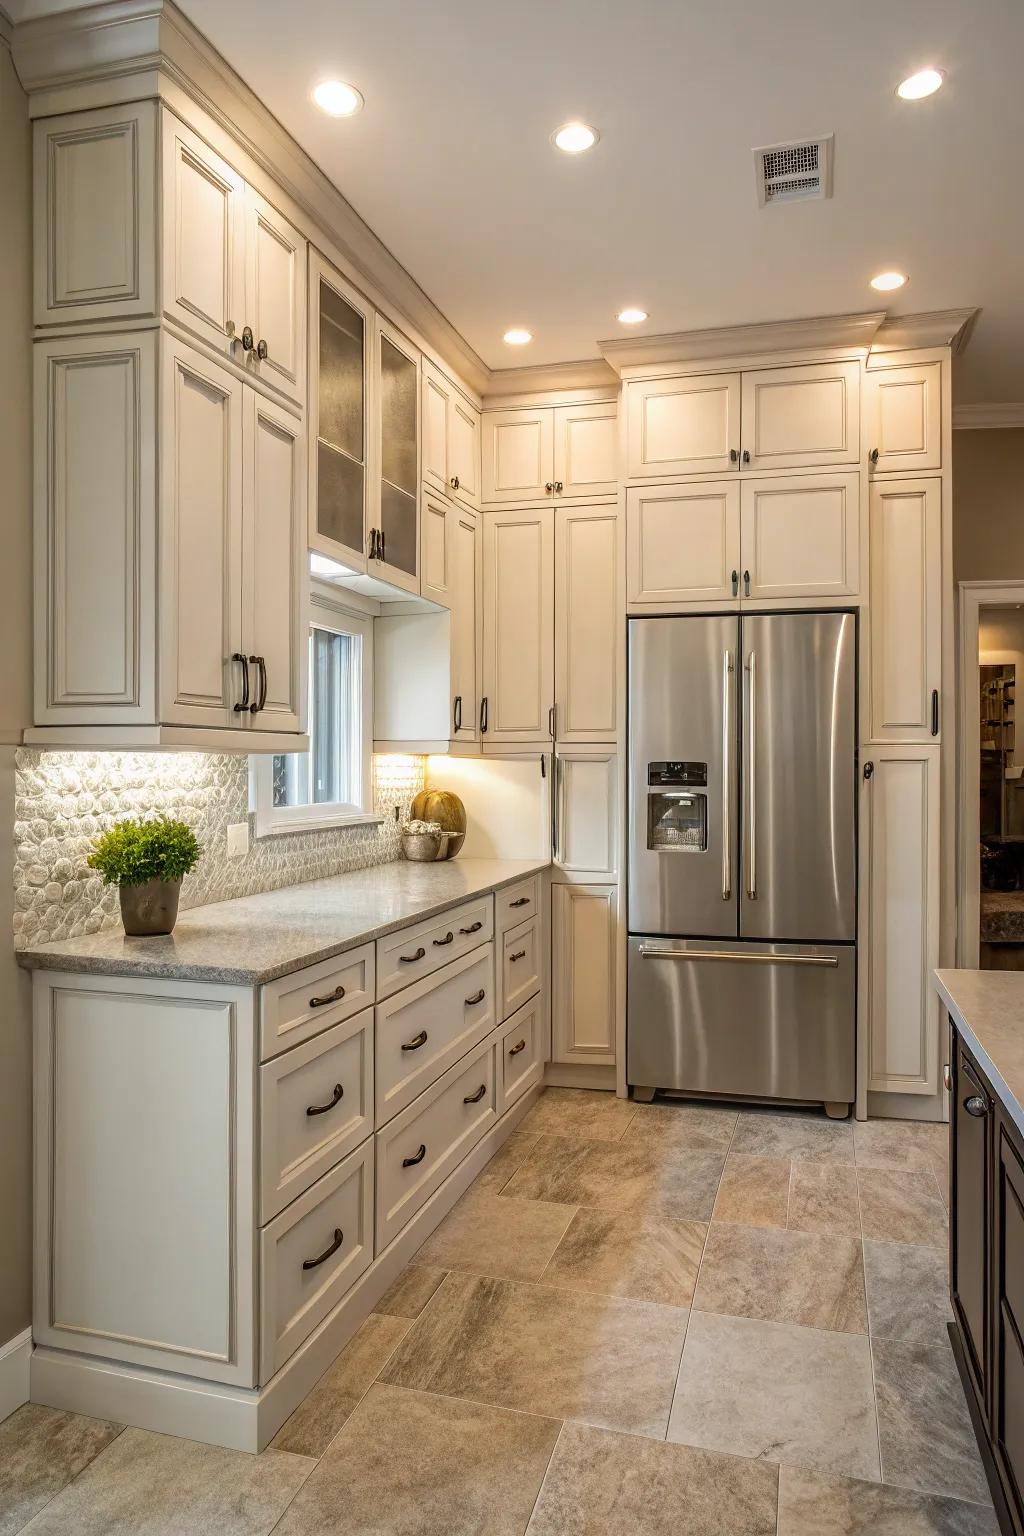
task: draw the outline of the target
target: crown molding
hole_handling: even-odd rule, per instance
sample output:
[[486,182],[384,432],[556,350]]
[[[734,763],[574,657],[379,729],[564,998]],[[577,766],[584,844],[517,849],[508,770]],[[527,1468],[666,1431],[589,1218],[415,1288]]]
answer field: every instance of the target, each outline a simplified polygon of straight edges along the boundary
[[962,308],[911,315],[888,316],[883,319],[874,339],[872,350],[883,352],[949,346],[955,355],[963,351],[969,340],[980,311],[976,308]]
[[6,9],[0,3],[0,45],[6,46],[8,50],[12,50],[13,28],[13,21]]
[[996,402],[966,404],[953,407],[952,424],[954,430],[983,429],[1024,429],[1024,402]]
[[594,358],[562,363],[532,365],[493,370],[483,393],[486,401],[550,391],[596,391],[618,393],[619,379],[617,371],[601,358]]
[[598,342],[599,349],[611,367],[621,375],[623,369],[669,363],[807,350],[868,348],[885,316],[883,311],[856,314],[759,323],[645,337],[618,338]]

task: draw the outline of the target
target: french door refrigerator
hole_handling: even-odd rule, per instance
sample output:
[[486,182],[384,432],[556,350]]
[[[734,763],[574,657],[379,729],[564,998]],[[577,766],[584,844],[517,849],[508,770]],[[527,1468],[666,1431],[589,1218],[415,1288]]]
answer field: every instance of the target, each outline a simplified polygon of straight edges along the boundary
[[832,1113],[845,1113],[855,1094],[856,862],[856,618],[849,612],[805,612],[634,619],[629,621],[629,781],[627,1079],[642,1098],[659,1089],[742,1098],[824,1102]]

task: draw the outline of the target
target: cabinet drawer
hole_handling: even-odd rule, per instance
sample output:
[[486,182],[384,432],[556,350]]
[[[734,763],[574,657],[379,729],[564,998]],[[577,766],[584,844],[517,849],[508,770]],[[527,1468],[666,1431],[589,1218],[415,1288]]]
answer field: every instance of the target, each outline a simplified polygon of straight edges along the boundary
[[540,989],[540,919],[534,917],[503,935],[500,953],[500,1019],[504,1020]]
[[266,1060],[353,1015],[374,1001],[374,946],[368,945],[286,976],[263,986],[260,993],[261,1059]]
[[265,1383],[293,1353],[370,1264],[373,1256],[374,1145],[371,1137],[275,1218],[260,1234],[261,1324],[260,1383]]
[[344,1021],[260,1068],[261,1222],[267,1222],[368,1136],[373,1128],[373,1011],[369,1007],[352,1019]]
[[495,893],[495,922],[498,935],[503,934],[507,929],[520,924],[527,918],[537,915],[541,911],[540,896],[540,875],[535,875]]
[[376,1252],[381,1253],[497,1119],[495,1041],[489,1038],[478,1045],[375,1137],[378,1170],[377,1191]]
[[491,939],[493,935],[493,897],[489,894],[450,909],[433,919],[408,927],[377,941],[376,949],[377,997],[379,1001]]
[[496,1022],[493,944],[488,943],[376,1006],[376,1116],[378,1127],[395,1115],[490,1031]]
[[539,994],[520,1009],[503,1025],[499,1035],[499,1071],[500,1086],[499,1109],[502,1114],[528,1089],[540,1080],[543,1073],[544,1057],[543,1038],[544,1008]]

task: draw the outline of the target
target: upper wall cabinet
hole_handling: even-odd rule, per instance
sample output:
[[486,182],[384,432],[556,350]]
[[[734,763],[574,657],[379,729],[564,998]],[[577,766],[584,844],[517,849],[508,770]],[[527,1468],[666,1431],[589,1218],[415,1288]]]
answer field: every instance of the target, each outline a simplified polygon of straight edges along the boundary
[[373,535],[370,546],[370,570],[388,583],[418,594],[420,589],[419,564],[419,447],[420,356],[403,335],[377,315],[376,319],[371,384],[375,431],[374,448],[375,470],[370,511]]
[[368,515],[369,404],[368,391],[372,367],[373,307],[313,250],[310,254],[309,364],[309,547],[359,571],[366,570]]
[[554,518],[551,509],[540,509],[483,514],[483,633],[481,727],[485,746],[537,743],[554,735]]
[[627,386],[628,438],[628,473],[630,477],[679,476],[702,473],[718,474],[737,467],[740,450],[740,375],[734,373],[634,381]]
[[471,507],[478,507],[480,499],[480,446],[481,412],[432,364],[424,358],[422,386],[422,473],[425,490],[441,492]]
[[537,406],[483,412],[482,491],[484,504],[524,504],[555,499],[591,499],[617,493],[618,457],[617,407],[615,402],[590,402],[574,406]]
[[860,535],[859,474],[845,474],[773,477],[742,482],[741,491],[741,596],[755,600],[815,601],[854,596],[859,593]]
[[934,362],[909,366],[868,367],[865,376],[865,426],[869,463],[874,474],[889,472],[902,473],[938,469],[941,465],[941,363]]
[[938,475],[916,479],[900,479],[872,485],[870,496],[870,553],[871,575],[870,638],[870,735],[872,741],[928,743],[940,735],[942,603],[942,480]]
[[673,611],[738,606],[741,562],[740,510],[740,483],[735,480],[698,482],[675,486],[631,487],[627,491],[627,604],[630,612]]

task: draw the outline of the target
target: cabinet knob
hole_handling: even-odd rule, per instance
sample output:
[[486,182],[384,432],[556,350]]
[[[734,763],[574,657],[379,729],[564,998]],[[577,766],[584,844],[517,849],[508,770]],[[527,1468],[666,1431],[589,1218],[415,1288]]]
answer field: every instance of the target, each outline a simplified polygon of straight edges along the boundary
[[738,589],[739,577],[738,570],[733,569],[731,573],[731,584],[733,597],[738,596]]
[[241,343],[243,350],[247,352],[253,349],[254,343],[254,339],[252,329],[248,325],[243,328],[241,339]]
[[967,1113],[978,1118],[983,1117],[987,1114],[988,1108],[986,1100],[980,1095],[973,1095],[966,1099],[963,1106]]
[[739,452],[735,448],[729,449],[729,459],[730,463],[735,464],[739,461]]
[[554,482],[548,481],[545,485],[546,492],[550,494],[554,491]]
[[456,475],[451,477],[450,483],[452,488],[456,490],[460,488],[460,478]]
[[563,490],[563,482],[560,480],[554,482],[554,489],[556,493],[561,494]]
[[261,360],[265,360],[268,356],[268,346],[266,340],[261,338],[258,342],[256,347],[257,357]]
[[749,570],[745,569],[743,573],[744,587],[744,595],[748,598],[751,594],[751,578]]
[[946,1091],[951,1093],[953,1085],[950,1063],[946,1062],[943,1067],[943,1084]]
[[749,464],[751,460],[750,450],[744,449],[742,453],[742,462],[745,464]]
[[864,763],[863,772],[863,777],[866,781],[872,779],[875,769],[874,761],[868,761]]
[[879,458],[879,450],[877,447],[870,450],[869,459],[872,465],[877,465]]

